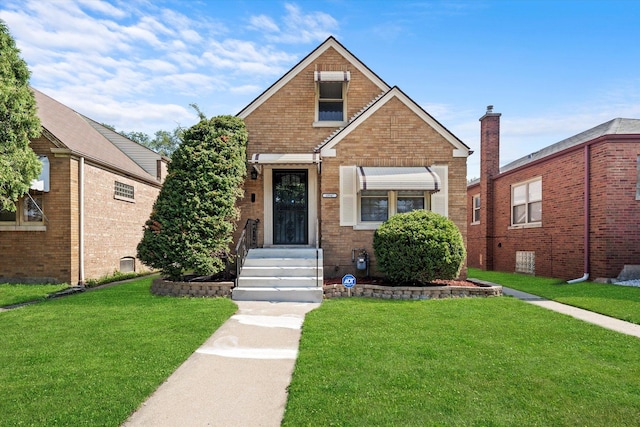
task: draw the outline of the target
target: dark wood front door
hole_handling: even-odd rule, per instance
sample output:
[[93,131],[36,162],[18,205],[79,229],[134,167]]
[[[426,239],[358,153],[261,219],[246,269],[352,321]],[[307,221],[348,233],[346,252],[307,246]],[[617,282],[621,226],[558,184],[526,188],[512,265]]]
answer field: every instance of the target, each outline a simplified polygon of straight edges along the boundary
[[273,245],[308,245],[308,170],[273,170]]

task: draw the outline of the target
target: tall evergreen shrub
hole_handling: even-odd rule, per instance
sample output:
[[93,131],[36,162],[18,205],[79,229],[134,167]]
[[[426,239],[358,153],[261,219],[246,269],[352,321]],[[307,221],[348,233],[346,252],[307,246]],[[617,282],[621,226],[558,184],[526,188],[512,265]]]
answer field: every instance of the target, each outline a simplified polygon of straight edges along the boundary
[[373,246],[378,268],[392,281],[397,283],[418,284],[425,284],[436,279],[455,279],[459,275],[466,253],[462,236],[456,225],[449,219],[434,212],[423,210],[417,210],[412,212],[394,215],[381,225],[374,234]]
[[211,275],[223,271],[238,216],[235,200],[243,195],[242,185],[246,172],[246,156],[247,130],[242,120],[232,116],[218,116],[209,120],[204,119],[184,132],[182,144],[174,151],[166,179],[155,203],[149,219],[145,224],[143,237],[138,246],[138,258],[148,266],[159,270],[168,277],[176,281],[186,272],[202,275]]
[[38,157],[29,146],[30,138],[36,138],[40,135],[41,127],[40,121],[37,115],[35,97],[29,86],[30,73],[26,63],[21,57],[13,39],[5,23],[0,19],[0,210],[16,211],[16,206],[15,202],[23,195],[29,191],[32,180],[38,177],[42,167]]

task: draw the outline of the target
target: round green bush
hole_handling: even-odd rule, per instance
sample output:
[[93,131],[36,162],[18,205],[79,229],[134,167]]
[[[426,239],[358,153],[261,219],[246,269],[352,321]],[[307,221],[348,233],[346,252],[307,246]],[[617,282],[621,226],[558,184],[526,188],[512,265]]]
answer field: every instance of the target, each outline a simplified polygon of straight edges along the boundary
[[462,236],[456,225],[449,219],[439,214],[424,210],[417,210],[407,213],[394,215],[381,225],[374,234],[373,245],[378,270],[384,273],[389,280],[398,283],[425,284],[437,279],[455,279],[459,275],[466,253]]

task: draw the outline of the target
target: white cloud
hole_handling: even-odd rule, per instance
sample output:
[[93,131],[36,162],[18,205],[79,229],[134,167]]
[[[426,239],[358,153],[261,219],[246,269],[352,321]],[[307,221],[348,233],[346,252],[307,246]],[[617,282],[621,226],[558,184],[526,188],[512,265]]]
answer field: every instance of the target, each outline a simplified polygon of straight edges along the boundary
[[298,5],[291,3],[285,4],[286,14],[281,17],[282,25],[278,26],[276,22],[272,19],[263,15],[259,15],[251,17],[250,22],[250,29],[267,32],[264,36],[268,41],[272,42],[296,44],[322,41],[335,32],[339,26],[338,21],[329,14],[322,12],[311,12],[305,13]]
[[280,31],[280,29],[273,19],[265,15],[257,15],[250,18],[251,29],[260,30],[270,32],[274,32],[276,33]]
[[[141,131],[151,134],[160,129],[171,130],[178,124],[191,125],[198,117],[187,105],[194,103],[212,108],[211,114],[227,114],[236,112],[300,59],[300,54],[287,51],[281,44],[316,42],[325,38],[339,25],[330,15],[320,12],[307,12],[293,4],[287,4],[280,16],[260,15],[234,18],[234,22],[226,22],[201,14],[187,15],[149,1],[91,0],[4,0],[0,6],[0,18],[6,22],[32,73],[31,85],[92,119],[115,126],[117,130]],[[237,27],[241,21],[250,22],[252,30],[270,34],[273,38],[252,35],[248,38],[243,37],[244,28]],[[193,10],[191,3],[185,10]]]

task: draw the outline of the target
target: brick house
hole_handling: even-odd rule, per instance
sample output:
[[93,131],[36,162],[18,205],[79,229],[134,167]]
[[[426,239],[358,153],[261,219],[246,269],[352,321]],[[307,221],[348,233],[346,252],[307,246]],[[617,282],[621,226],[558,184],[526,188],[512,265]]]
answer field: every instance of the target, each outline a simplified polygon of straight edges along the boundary
[[258,246],[264,248],[290,247],[297,248],[322,248],[324,277],[339,277],[347,273],[357,273],[353,255],[364,249],[369,257],[371,272],[376,272],[372,244],[374,230],[393,213],[425,208],[452,218],[466,240],[466,171],[469,148],[397,87],[388,85],[332,36],[320,45],[241,111],[238,116],[244,119],[249,133],[247,152],[249,175],[245,183],[245,198],[238,203],[241,210],[240,230],[248,219],[259,219]]
[[493,113],[491,106],[481,120],[481,178],[467,186],[468,230],[468,266],[490,270],[525,273],[568,280],[607,278],[617,277],[625,265],[640,265],[640,119],[614,119],[547,147],[499,168],[499,151],[500,113]]
[[142,226],[148,218],[166,172],[166,160],[159,155],[80,114],[38,91],[33,89],[42,126],[42,135],[29,144],[43,163],[43,171],[39,179],[35,180],[29,193],[18,201],[16,212],[0,211],[0,282],[61,282],[82,284],[88,279],[94,279],[119,271],[140,271],[144,268],[136,258],[136,247],[142,235]]

